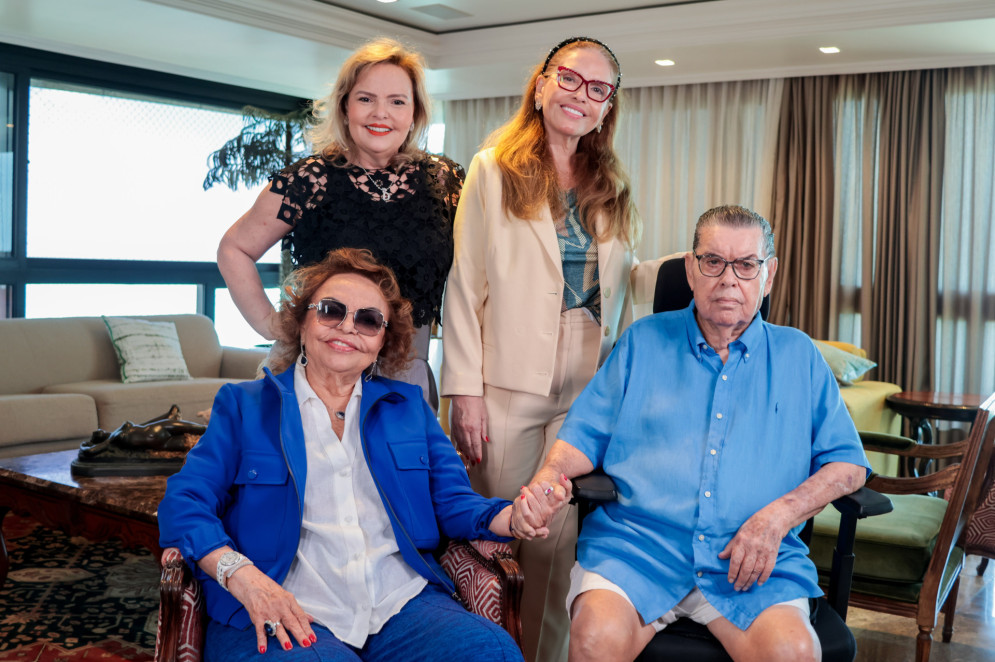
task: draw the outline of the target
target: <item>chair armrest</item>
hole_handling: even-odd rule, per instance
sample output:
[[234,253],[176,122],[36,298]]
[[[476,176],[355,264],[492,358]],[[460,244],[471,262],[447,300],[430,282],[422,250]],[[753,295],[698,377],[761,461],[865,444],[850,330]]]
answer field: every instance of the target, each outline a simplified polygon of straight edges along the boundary
[[222,359],[219,377],[230,379],[256,379],[260,372],[260,365],[268,353],[266,349],[251,349],[228,347],[222,347]]
[[182,650],[183,662],[197,662],[202,658],[206,613],[199,583],[193,577],[178,549],[168,548],[163,551],[161,559],[160,602],[154,662],[176,662]]
[[893,505],[890,499],[886,496],[866,487],[861,487],[857,491],[834,500],[832,504],[840,513],[842,518],[850,516],[860,519],[868,517],[887,513],[893,511]]
[[893,453],[912,450],[918,445],[916,441],[907,437],[885,433],[862,430],[858,432],[865,450],[887,453]]
[[599,469],[592,472],[573,479],[573,494],[572,503],[583,501],[598,503],[614,501],[619,497],[613,480]]

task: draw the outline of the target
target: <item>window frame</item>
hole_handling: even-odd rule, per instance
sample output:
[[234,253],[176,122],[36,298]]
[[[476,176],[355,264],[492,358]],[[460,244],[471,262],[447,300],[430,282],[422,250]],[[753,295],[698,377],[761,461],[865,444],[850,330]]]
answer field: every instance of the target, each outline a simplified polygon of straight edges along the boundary
[[[12,244],[10,256],[0,256],[0,285],[7,286],[7,310],[0,310],[0,318],[25,316],[25,286],[36,283],[126,284],[193,284],[198,286],[198,312],[214,319],[215,289],[227,287],[215,263],[203,262],[142,260],[115,260],[76,258],[28,258],[27,253],[27,170],[30,83],[32,79],[43,79],[173,99],[181,102],[209,105],[238,111],[248,104],[276,112],[285,112],[309,103],[309,100],[269,91],[236,86],[183,76],[0,43],[0,71],[13,75],[14,100]],[[278,287],[279,269],[278,264],[256,264],[264,287]]]

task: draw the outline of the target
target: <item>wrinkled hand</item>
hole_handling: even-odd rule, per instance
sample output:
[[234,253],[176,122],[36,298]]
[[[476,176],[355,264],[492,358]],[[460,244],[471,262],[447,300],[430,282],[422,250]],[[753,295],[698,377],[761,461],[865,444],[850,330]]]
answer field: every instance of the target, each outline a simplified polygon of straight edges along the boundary
[[290,634],[304,647],[308,647],[317,640],[311,625],[312,617],[304,612],[297,602],[294,596],[254,566],[247,566],[238,570],[228,581],[228,587],[232,594],[247,610],[256,632],[259,652],[264,653],[267,647],[268,637],[265,631],[264,624],[267,620],[280,623],[276,630],[276,638],[279,646],[288,651],[292,646]]
[[730,542],[718,555],[720,559],[730,559],[728,581],[733,584],[736,591],[748,590],[755,582],[759,585],[763,585],[773,571],[781,543],[789,529],[771,509],[763,509],[755,514],[744,523]]
[[544,481],[533,482],[530,486],[520,488],[520,498],[515,500],[516,507],[512,510],[512,525],[517,537],[530,540],[536,536],[546,538],[549,534],[548,526],[555,515],[570,500],[572,493],[572,482],[561,474],[560,483],[554,484]]
[[472,466],[482,461],[483,443],[489,441],[487,434],[487,412],[482,396],[455,395],[451,397],[450,424],[452,437],[456,443],[457,449],[463,456],[464,462]]

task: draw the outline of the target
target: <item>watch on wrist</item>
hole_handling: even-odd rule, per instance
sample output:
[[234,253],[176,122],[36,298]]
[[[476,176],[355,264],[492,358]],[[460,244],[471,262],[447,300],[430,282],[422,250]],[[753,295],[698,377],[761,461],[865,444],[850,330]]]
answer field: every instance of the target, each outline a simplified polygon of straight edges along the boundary
[[216,579],[219,585],[226,590],[228,590],[227,584],[230,577],[236,570],[247,565],[252,565],[252,561],[240,553],[235,551],[228,551],[223,554],[218,562],[216,572]]

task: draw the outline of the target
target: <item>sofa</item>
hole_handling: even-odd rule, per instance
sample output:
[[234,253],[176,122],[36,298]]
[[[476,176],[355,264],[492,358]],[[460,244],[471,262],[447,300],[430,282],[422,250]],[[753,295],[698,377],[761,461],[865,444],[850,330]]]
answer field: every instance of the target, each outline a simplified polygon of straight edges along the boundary
[[144,321],[173,322],[190,379],[123,383],[118,356],[103,318],[0,319],[0,448],[0,458],[75,448],[96,429],[113,430],[126,421],[144,422],[165,413],[174,404],[179,405],[183,418],[196,421],[198,412],[209,409],[219,388],[227,382],[254,379],[266,350],[221,347],[211,319],[201,315],[136,316]]

